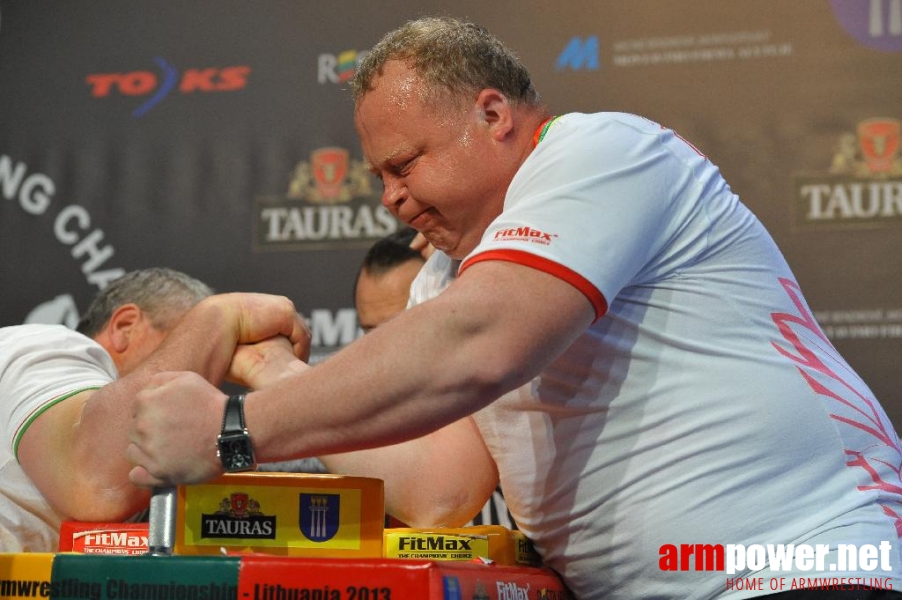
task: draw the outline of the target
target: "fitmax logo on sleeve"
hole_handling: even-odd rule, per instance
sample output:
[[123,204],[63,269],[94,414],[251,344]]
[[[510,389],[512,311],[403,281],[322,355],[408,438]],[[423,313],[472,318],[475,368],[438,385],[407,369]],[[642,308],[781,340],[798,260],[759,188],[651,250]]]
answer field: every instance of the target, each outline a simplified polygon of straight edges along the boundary
[[141,118],[172,93],[187,94],[238,91],[246,87],[251,68],[246,65],[238,65],[223,67],[189,68],[182,71],[159,56],[153,59],[159,69],[159,74],[145,69],[120,73],[114,72],[89,74],[85,78],[93,98],[107,98],[113,96],[148,97],[145,101],[132,112],[132,117]]

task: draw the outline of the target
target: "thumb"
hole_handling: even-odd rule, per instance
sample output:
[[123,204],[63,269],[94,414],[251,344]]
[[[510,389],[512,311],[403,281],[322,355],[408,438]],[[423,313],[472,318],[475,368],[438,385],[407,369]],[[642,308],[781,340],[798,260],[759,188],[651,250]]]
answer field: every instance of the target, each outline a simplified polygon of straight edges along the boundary
[[162,486],[167,482],[152,476],[148,470],[142,466],[134,466],[129,473],[129,480],[135,485],[139,487],[149,488]]

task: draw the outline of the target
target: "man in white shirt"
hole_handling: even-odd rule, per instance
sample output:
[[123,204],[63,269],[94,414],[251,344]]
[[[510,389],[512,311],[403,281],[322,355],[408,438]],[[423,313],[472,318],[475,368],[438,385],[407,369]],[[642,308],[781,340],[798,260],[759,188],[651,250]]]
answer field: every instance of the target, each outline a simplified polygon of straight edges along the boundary
[[[476,513],[499,480],[516,523],[579,599],[742,598],[779,593],[779,584],[821,577],[869,582],[854,591],[859,599],[897,596],[902,585],[902,446],[879,402],[822,333],[776,243],[705,156],[667,127],[624,112],[554,115],[542,104],[522,63],[479,25],[447,17],[406,23],[372,47],[353,78],[356,125],[366,159],[384,185],[382,202],[396,217],[420,231],[448,259],[461,261],[457,277],[441,294],[411,307],[322,363],[245,398],[247,425],[254,448],[265,458],[297,457],[372,448],[386,460],[365,463],[386,480],[386,502],[434,524],[461,522]],[[211,450],[227,398],[193,374],[165,374],[140,393],[128,452],[135,484],[207,481],[224,470]],[[804,547],[824,553],[817,571],[802,561],[784,561],[777,572],[752,560],[733,573],[686,557],[696,547]],[[880,563],[842,564],[838,554],[848,547],[882,552]],[[390,455],[399,442],[415,438],[419,451]],[[812,592],[817,599],[846,597],[836,587]],[[730,580],[760,578],[763,586],[730,586]],[[180,418],[178,407],[191,401],[190,423]]]
[[[126,520],[148,506],[148,492],[128,482],[129,465],[124,458],[133,395],[156,372],[174,369],[193,370],[217,385],[227,374],[237,383],[260,387],[271,381],[272,369],[282,376],[290,371],[286,367],[275,368],[274,358],[288,354],[289,336],[296,344],[297,356],[306,357],[306,331],[290,302],[283,298],[249,294],[213,295],[208,285],[175,270],[154,268],[127,273],[98,293],[75,332],[65,326],[32,324],[0,328],[0,422],[3,428],[0,450],[0,552],[56,551],[61,521],[65,520],[116,522]],[[248,310],[257,317],[246,320]]]

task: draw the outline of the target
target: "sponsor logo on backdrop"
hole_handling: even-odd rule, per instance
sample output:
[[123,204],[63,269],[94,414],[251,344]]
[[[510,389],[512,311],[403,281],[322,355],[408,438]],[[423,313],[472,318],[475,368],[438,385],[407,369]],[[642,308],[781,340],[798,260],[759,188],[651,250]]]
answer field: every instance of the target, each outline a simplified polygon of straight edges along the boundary
[[612,63],[615,67],[633,67],[746,60],[753,59],[776,59],[791,56],[794,49],[789,41],[775,40],[771,32],[766,30],[750,30],[746,31],[718,32],[701,34],[678,34],[662,37],[649,37],[618,40],[614,41]]
[[202,538],[214,539],[225,538],[256,539],[276,539],[276,517],[264,515],[261,509],[259,502],[243,492],[235,492],[221,499],[219,506],[215,513],[201,515],[201,524]]
[[849,34],[861,44],[874,49],[887,52],[902,52],[902,0],[861,0],[857,1],[841,0],[831,0],[831,6],[835,17],[844,29]]
[[318,58],[317,79],[319,84],[339,84],[344,83],[351,79],[356,72],[356,68],[366,55],[368,50],[361,51],[353,50],[346,50],[337,55],[329,54],[320,54]]
[[79,311],[74,299],[71,294],[66,293],[57,296],[51,300],[40,303],[27,314],[24,323],[49,324],[61,324],[66,326],[71,329],[76,329],[80,319]]
[[885,117],[865,119],[836,138],[832,156],[822,173],[796,175],[796,223],[799,228],[897,225],[902,223],[902,159],[900,155],[900,134],[902,130],[902,120]]
[[565,71],[598,70],[600,65],[599,60],[599,44],[598,37],[593,35],[585,38],[578,36],[571,38],[556,60],[555,67],[555,71]]
[[[115,248],[104,241],[105,237],[104,231],[95,225],[88,210],[78,204],[70,204],[59,207],[54,201],[58,187],[52,178],[43,173],[31,171],[26,163],[15,160],[9,156],[0,153],[0,200],[5,206],[16,206],[29,218],[39,218],[51,229],[58,243],[69,248],[69,253],[84,276],[87,284],[102,290],[112,281],[125,273],[125,269],[109,266],[110,261],[115,255]],[[63,324],[74,327],[78,320],[78,312],[71,294],[62,294],[37,305],[28,315],[26,322],[37,323]]]
[[[795,225],[801,230],[899,226],[902,222],[902,158],[900,154],[900,120],[880,117],[863,120],[837,136],[830,159],[825,157],[823,171],[797,175],[795,179]],[[863,309],[816,310],[814,316],[830,340],[861,340],[902,339],[902,307],[879,307]]]
[[374,193],[373,178],[364,165],[363,161],[350,158],[349,151],[338,147],[325,147],[312,151],[309,160],[298,163],[290,177],[286,192],[278,196],[263,196],[255,199],[254,239],[256,248],[266,250],[332,250],[368,246],[378,239],[395,231],[399,224],[393,215],[382,205],[378,194]]
[[311,349],[310,364],[316,364],[336,352],[362,335],[362,331],[359,327],[355,308],[342,308],[335,310],[319,308],[311,310],[307,322],[311,332]]
[[824,331],[825,335],[832,340],[877,340],[902,339],[902,307],[895,308],[881,308],[822,310],[814,311],[815,318]]
[[185,95],[202,93],[231,92],[241,90],[246,87],[251,68],[246,65],[238,65],[222,67],[193,67],[182,70],[160,57],[155,57],[154,61],[159,71],[139,70],[123,72],[92,73],[85,77],[91,96],[100,99],[105,99],[117,97],[139,98],[144,101],[132,111],[132,117],[141,118],[166,98],[176,94]]

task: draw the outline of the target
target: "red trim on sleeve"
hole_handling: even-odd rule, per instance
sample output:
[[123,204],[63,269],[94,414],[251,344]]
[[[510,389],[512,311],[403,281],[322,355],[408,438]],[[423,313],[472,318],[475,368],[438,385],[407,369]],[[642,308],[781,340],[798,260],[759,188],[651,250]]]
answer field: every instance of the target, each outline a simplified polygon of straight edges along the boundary
[[602,293],[589,281],[574,271],[560,264],[539,256],[518,250],[494,250],[480,253],[464,262],[459,269],[459,274],[463,273],[466,269],[476,263],[489,260],[498,260],[516,263],[542,271],[554,276],[572,285],[585,295],[595,309],[595,321],[599,320],[607,311],[608,305]]

